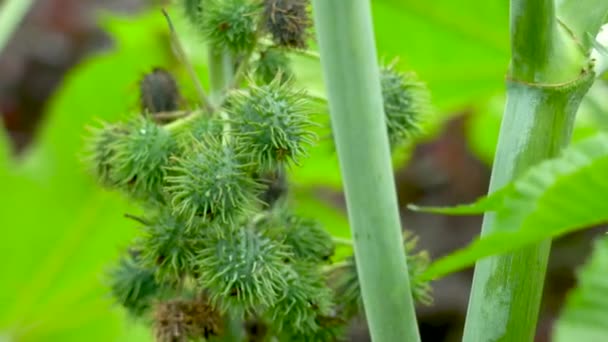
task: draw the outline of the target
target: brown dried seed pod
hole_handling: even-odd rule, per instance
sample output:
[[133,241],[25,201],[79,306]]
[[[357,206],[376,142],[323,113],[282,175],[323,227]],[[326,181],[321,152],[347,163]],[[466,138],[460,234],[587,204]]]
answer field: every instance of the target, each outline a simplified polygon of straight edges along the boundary
[[143,77],[140,82],[140,99],[141,109],[143,112],[152,113],[169,112],[176,111],[179,107],[181,99],[177,83],[171,74],[167,70],[157,67]]
[[308,11],[308,0],[266,0],[264,14],[265,26],[272,36],[273,40],[277,45],[285,47],[303,49],[307,48],[307,40],[310,35],[308,31],[312,23]]
[[209,303],[206,296],[200,296],[191,300],[185,300],[181,299],[171,300],[157,304],[155,314],[155,336],[157,342],[184,342],[193,339],[207,338],[220,335],[223,330],[223,320],[220,314]]

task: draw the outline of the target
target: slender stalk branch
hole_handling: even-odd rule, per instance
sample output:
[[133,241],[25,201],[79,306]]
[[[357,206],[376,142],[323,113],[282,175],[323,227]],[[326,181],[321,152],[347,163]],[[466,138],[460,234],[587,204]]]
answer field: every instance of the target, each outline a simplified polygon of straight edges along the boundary
[[214,106],[220,106],[224,97],[224,93],[229,86],[234,74],[233,60],[228,51],[214,51],[213,47],[209,47],[209,74],[211,90],[210,98]]
[[248,69],[253,52],[253,50],[245,56],[235,72],[234,76],[230,84],[229,88],[237,88],[244,78]]
[[[316,60],[320,60],[320,55],[318,52],[310,50],[294,49],[289,51],[290,53],[303,56],[306,57]],[[265,38],[260,38],[258,41],[262,46],[267,47],[275,47],[276,45],[271,39]]]
[[325,82],[327,86],[332,124],[343,178],[350,225],[353,231],[356,262],[365,311],[373,342],[420,341],[415,314],[402,236],[385,122],[377,59],[373,33],[369,0],[313,0],[313,10]]
[[321,103],[326,104],[328,103],[328,101],[327,97],[323,94],[308,91],[306,95],[311,99]]
[[318,60],[320,59],[320,55],[316,51],[306,50],[302,50],[296,49],[298,50],[294,50],[292,53],[300,55],[306,57],[316,60]]
[[335,237],[332,237],[332,240],[335,244],[340,245],[351,246],[351,248],[354,244],[352,240],[338,237],[333,236]]
[[139,223],[143,225],[147,226],[151,225],[151,222],[143,218],[132,214],[126,213],[125,212],[124,217],[130,219]]
[[198,77],[184,50],[180,40],[176,33],[172,22],[166,10],[165,9],[161,9],[169,27],[170,32],[171,44],[176,55],[180,61],[185,67],[188,74],[195,86],[195,89],[199,98],[200,105],[207,110],[210,114],[214,112],[214,106],[210,102]]
[[335,271],[335,270],[344,268],[352,266],[352,262],[349,260],[346,260],[342,261],[328,265],[323,267],[323,272],[328,273]]
[[177,131],[203,114],[203,111],[198,110],[200,111],[189,112],[188,115],[164,125],[163,127],[169,131],[173,132]]
[[191,111],[175,111],[173,112],[161,112],[153,113],[149,114],[153,117],[153,119],[160,122],[171,121],[171,122],[176,120],[184,118],[188,116],[192,113],[195,113]]
[[[210,88],[210,98],[212,105],[221,109],[215,113],[223,120],[223,135],[222,144],[227,144],[230,138],[230,119],[226,111],[220,108],[225,97],[225,93],[229,88],[231,82],[234,76],[234,70],[233,59],[231,55],[228,51],[222,50],[218,51],[215,47],[210,45],[208,48],[208,68]],[[242,315],[233,312],[227,314],[227,319],[224,336],[218,340],[228,342],[243,341],[245,336]]]
[[5,0],[3,4],[0,5],[0,54],[1,54],[10,38],[32,6],[34,1],[32,0]]

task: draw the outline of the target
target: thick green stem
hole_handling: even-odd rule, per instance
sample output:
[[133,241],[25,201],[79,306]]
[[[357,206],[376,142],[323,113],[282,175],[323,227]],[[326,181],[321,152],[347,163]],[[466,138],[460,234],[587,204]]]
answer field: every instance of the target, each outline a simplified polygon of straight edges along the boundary
[[[510,254],[493,257],[479,261],[476,266],[463,341],[532,341],[534,337],[550,246],[550,240]],[[515,83],[508,84],[507,102],[491,179],[490,192],[497,190],[539,161],[556,156],[569,141],[575,115],[580,101],[593,80],[591,74],[565,87],[544,87]],[[482,236],[493,231],[494,214],[486,214],[483,221]]]
[[18,26],[33,4],[33,0],[5,0],[3,4],[0,5],[0,53],[3,51],[11,36]]
[[[511,5],[511,29],[512,59],[507,94],[507,100],[491,179],[490,192],[496,191],[532,166],[546,159],[556,156],[569,141],[577,109],[581,100],[593,81],[593,75],[584,53],[568,31],[556,22],[553,0],[512,0]],[[480,260],[476,265],[463,341],[533,341],[540,304],[551,241],[547,241],[512,253]],[[494,217],[491,212],[484,216],[482,235],[489,234],[495,230],[493,225]]]
[[510,78],[520,81],[531,83],[557,83],[568,82],[576,78],[586,66],[585,56],[571,33],[559,23],[555,15],[554,0],[512,0],[510,8],[511,44],[511,50],[512,56],[511,61]]
[[344,184],[349,220],[353,233],[356,260],[365,311],[372,337],[375,342],[419,341],[419,337],[409,279],[402,237],[382,100],[369,0],[313,0],[313,10],[325,81],[328,89],[330,113]]

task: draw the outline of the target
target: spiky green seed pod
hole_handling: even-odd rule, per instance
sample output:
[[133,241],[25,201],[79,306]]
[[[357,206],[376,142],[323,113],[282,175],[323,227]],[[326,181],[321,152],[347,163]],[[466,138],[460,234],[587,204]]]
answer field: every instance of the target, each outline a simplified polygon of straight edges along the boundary
[[223,223],[233,223],[243,214],[250,213],[258,202],[257,197],[262,189],[247,172],[248,166],[241,163],[243,157],[234,151],[232,147],[222,143],[213,137],[209,137],[203,141],[194,141],[191,153],[176,159],[176,166],[170,168],[171,175],[166,178],[168,185],[166,189],[169,194],[174,213],[186,217],[190,223],[198,219]]
[[173,77],[167,70],[160,68],[154,68],[153,71],[145,75],[140,82],[140,98],[141,108],[143,113],[150,113],[169,112],[177,110],[179,107],[181,99],[177,83]]
[[428,252],[425,250],[416,250],[418,241],[418,237],[414,235],[409,231],[405,231],[404,234],[405,248],[407,256],[407,261],[412,293],[414,300],[424,305],[429,305],[433,302],[432,291],[429,281],[422,280],[421,277],[428,267],[430,262],[430,258]]
[[121,258],[118,265],[109,272],[109,278],[112,295],[129,313],[136,317],[140,317],[150,309],[153,301],[163,290],[162,285],[155,280],[155,268],[151,267],[144,267],[137,263],[132,256],[126,256]]
[[262,172],[276,169],[291,162],[297,164],[299,159],[307,155],[306,148],[314,143],[316,136],[311,129],[314,125],[307,107],[307,97],[303,91],[295,91],[291,82],[281,82],[279,78],[275,78],[270,84],[262,85],[252,85],[248,93],[238,92],[233,93],[230,99],[231,106],[228,110],[233,120],[232,125],[233,133],[236,137],[236,145],[238,150],[250,156],[251,162],[257,165]]
[[[330,283],[336,294],[339,309],[344,317],[349,319],[359,313],[363,312],[363,307],[355,260],[354,257],[349,258],[345,266],[335,269],[330,276]],[[407,231],[404,231],[404,244],[407,257],[408,272],[409,276],[411,289],[414,300],[425,305],[429,305],[432,301],[431,292],[431,288],[428,281],[423,280],[419,277],[427,269],[429,261],[427,251],[416,251],[417,238]]]
[[320,329],[317,319],[321,316],[328,316],[332,314],[333,302],[333,298],[331,290],[327,287],[326,282],[319,268],[312,264],[304,263],[296,263],[292,265],[292,272],[288,272],[287,285],[277,301],[268,310],[269,319],[273,322],[273,326],[280,332],[285,331],[307,333],[314,333]]
[[115,141],[124,140],[129,133],[129,129],[124,124],[112,124],[104,123],[101,128],[91,128],[91,134],[86,143],[86,162],[91,172],[97,179],[101,185],[109,187],[117,186],[117,182],[112,178],[113,170],[112,159],[116,153],[114,146]]
[[337,306],[341,316],[347,319],[351,319],[358,314],[363,311],[363,306],[357,272],[354,257],[348,259],[346,264],[339,268],[333,270],[329,277],[330,286],[335,290]]
[[277,76],[283,81],[290,79],[293,75],[290,65],[289,59],[285,53],[279,49],[270,47],[260,52],[258,57],[254,62],[252,66],[255,80],[258,84],[267,84],[272,82]]
[[208,41],[212,46],[214,50],[220,51],[225,49],[237,55],[244,52],[250,51],[256,46],[256,23],[259,10],[258,6],[254,3],[246,0],[209,0],[205,2],[205,9],[202,13],[202,17],[200,22],[200,26]]
[[120,187],[136,198],[162,200],[163,196],[162,187],[166,172],[165,168],[169,163],[169,159],[176,150],[176,143],[172,135],[168,131],[146,118],[142,117],[127,122],[123,127],[129,133],[118,135],[119,139],[112,141],[109,148],[113,151],[108,161],[110,168],[110,178],[112,182]]
[[223,135],[223,123],[217,118],[204,115],[192,115],[192,116],[185,119],[182,124],[172,129],[172,132],[176,138],[178,144],[182,151],[189,151],[199,142],[203,142],[208,139],[212,139],[221,140]]
[[309,29],[313,25],[308,12],[309,0],[264,0],[264,18],[266,30],[271,33],[274,43],[283,47],[305,49],[307,46],[307,40],[310,36]]
[[196,272],[195,260],[198,251],[204,247],[208,232],[215,228],[207,226],[202,223],[194,229],[187,229],[185,220],[171,214],[170,210],[166,209],[151,218],[142,220],[146,223],[143,228],[143,237],[138,241],[138,245],[141,249],[141,263],[146,266],[156,268],[156,277],[161,280],[175,284],[181,282],[186,275],[194,276]]
[[418,80],[416,74],[412,72],[406,73],[402,73],[396,70],[393,64],[381,68],[380,74],[384,107],[386,118],[387,129],[391,146],[407,141],[421,132],[420,122],[423,116],[429,111],[430,105],[430,93],[425,84]]
[[192,300],[176,299],[158,303],[156,307],[154,318],[155,336],[157,342],[181,342],[205,340],[211,337],[221,335],[223,331],[224,327],[223,317],[212,307],[205,296],[200,296]]
[[297,216],[289,212],[289,210],[283,205],[275,208],[268,218],[259,223],[261,231],[266,235],[288,246],[297,260],[302,261],[317,262],[328,261],[334,252],[335,248],[331,235],[326,232],[317,221],[310,219]]
[[200,251],[197,259],[200,270],[199,280],[202,287],[208,289],[211,300],[214,304],[221,308],[222,312],[230,311],[234,313],[252,313],[256,310],[273,305],[279,298],[287,285],[285,277],[289,270],[289,265],[284,262],[291,257],[284,247],[249,228],[239,228],[224,234],[218,234],[210,240],[208,246]]
[[200,22],[203,10],[203,0],[180,0],[180,4],[183,11],[185,15],[188,19],[192,25],[196,25]]

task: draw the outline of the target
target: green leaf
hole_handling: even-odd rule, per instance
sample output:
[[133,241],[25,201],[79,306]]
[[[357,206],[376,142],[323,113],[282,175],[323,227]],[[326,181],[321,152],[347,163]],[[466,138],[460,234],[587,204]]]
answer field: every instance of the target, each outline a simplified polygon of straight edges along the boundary
[[134,111],[137,105],[137,81],[144,72],[155,66],[169,63],[165,24],[161,15],[156,11],[130,19],[106,18],[103,23],[114,35],[116,43],[112,51],[91,57],[75,68],[68,76],[52,101],[39,135],[20,162],[6,163],[4,143],[0,142],[0,183],[4,196],[0,196],[0,225],[3,229],[0,249],[8,259],[0,265],[1,280],[0,285],[0,336],[21,341],[107,341],[112,340],[137,341],[150,338],[126,332],[124,313],[111,301],[103,276],[106,268],[135,236],[132,223],[122,217],[125,212],[133,212],[133,208],[120,195],[102,190],[86,172],[82,162],[84,125],[94,124],[96,119],[114,120]]
[[[504,76],[509,60],[508,2],[465,0],[456,2],[451,0],[424,1],[416,0],[372,0],[374,28],[380,62],[388,63],[395,58],[399,59],[398,68],[404,71],[416,71],[421,80],[427,83],[432,95],[432,103],[438,110],[422,124],[427,136],[437,133],[446,118],[466,108],[480,110],[488,99],[504,90]],[[310,158],[303,160],[302,168],[294,169],[292,180],[301,185],[321,185],[339,189],[341,185],[341,178],[333,145],[322,141],[319,147],[312,148]],[[319,62],[310,58],[294,57],[294,69],[298,81],[317,94],[325,94]],[[494,151],[494,145],[491,141],[488,150]]]
[[481,1],[469,0],[458,1],[444,0],[429,1],[409,0],[381,0],[373,2],[375,31],[380,58],[390,59],[396,56],[400,57],[402,66],[406,69],[415,70],[423,81],[427,82],[433,96],[434,104],[443,109],[461,109],[464,105],[474,104],[504,89],[504,73],[509,60],[508,1]]
[[410,208],[423,211],[448,214],[479,214],[489,211],[493,213],[495,232],[473,242],[467,247],[435,261],[426,272],[424,277],[434,279],[470,266],[476,261],[489,256],[508,252],[537,242],[608,221],[608,208],[605,201],[605,195],[608,191],[608,179],[605,174],[608,167],[608,134],[599,134],[565,150],[560,157],[539,164],[501,190],[481,199],[474,204],[449,208],[419,208],[414,206]]
[[608,301],[606,295],[608,291],[608,278],[605,273],[608,268],[608,236],[604,235],[601,239],[596,242],[595,247],[590,259],[578,274],[578,285],[568,296],[566,303],[555,328],[554,337],[555,342],[583,341],[596,342],[605,341],[608,334],[608,325],[606,321],[608,314]]

